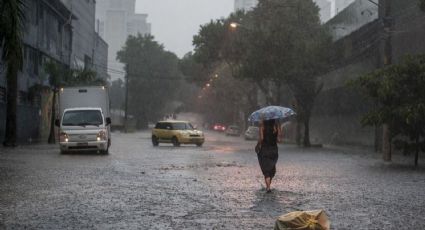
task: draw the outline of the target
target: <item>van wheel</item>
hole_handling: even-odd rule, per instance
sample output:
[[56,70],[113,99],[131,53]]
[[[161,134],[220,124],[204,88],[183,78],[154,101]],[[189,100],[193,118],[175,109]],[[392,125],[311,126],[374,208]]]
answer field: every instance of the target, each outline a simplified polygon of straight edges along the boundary
[[180,145],[179,141],[178,141],[177,137],[173,137],[172,140],[172,142],[175,147],[179,147]]
[[68,154],[68,152],[64,150],[60,150],[60,154],[64,155]]
[[158,146],[159,145],[158,138],[157,137],[153,135],[152,138],[152,143],[154,147]]
[[203,143],[197,143],[196,146],[198,147],[202,147]]

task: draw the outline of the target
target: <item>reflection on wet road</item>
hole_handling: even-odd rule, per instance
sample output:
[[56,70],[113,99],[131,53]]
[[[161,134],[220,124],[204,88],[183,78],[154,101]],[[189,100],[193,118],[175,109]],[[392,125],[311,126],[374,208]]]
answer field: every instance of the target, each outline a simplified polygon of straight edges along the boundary
[[14,150],[0,149],[0,228],[20,229],[24,228],[47,229],[62,229],[66,228],[85,229],[273,229],[275,218],[289,211],[324,208],[332,220],[333,229],[425,229],[425,216],[416,214],[423,212],[424,200],[425,172],[424,168],[414,170],[402,164],[381,164],[378,156],[359,151],[339,149],[315,149],[305,150],[289,145],[281,146],[276,178],[273,182],[273,193],[266,194],[263,187],[263,180],[253,148],[256,142],[248,142],[236,137],[227,137],[218,133],[207,133],[207,141],[202,148],[188,145],[177,148],[164,144],[158,147],[151,146],[148,132],[132,134],[114,133],[111,154],[107,156],[95,154],[78,154],[60,155],[56,146],[41,145],[20,147]]

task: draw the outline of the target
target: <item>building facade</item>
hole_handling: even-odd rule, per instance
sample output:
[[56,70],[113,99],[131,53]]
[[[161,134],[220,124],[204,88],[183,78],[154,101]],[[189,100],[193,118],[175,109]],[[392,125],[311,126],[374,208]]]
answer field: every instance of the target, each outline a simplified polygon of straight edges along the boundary
[[72,22],[73,32],[73,36],[71,60],[71,68],[89,68],[95,70],[98,76],[104,79],[108,79],[107,66],[108,47],[106,42],[97,34],[95,14],[97,1],[93,0],[76,1],[74,0],[61,0],[75,16]]
[[[46,63],[54,62],[67,68],[90,68],[96,71],[99,77],[108,78],[107,69],[108,45],[95,31],[95,0],[80,1],[64,0],[24,0],[25,6],[24,10],[25,22],[23,37],[23,47],[24,65],[18,76],[17,134],[18,142],[47,141],[50,129],[52,101],[53,96],[48,75],[45,70]],[[0,63],[0,142],[4,139],[6,115],[6,68],[4,63]]]
[[314,0],[314,1],[320,9],[320,13],[319,11],[321,22],[325,23],[326,22],[333,16],[332,13],[332,1],[330,0]]
[[234,5],[234,10],[237,11],[239,10],[248,11],[255,7],[258,3],[258,0],[235,0]]
[[[325,22],[329,20],[333,15],[332,10],[334,6],[334,2],[331,0],[313,0],[318,6],[320,9],[320,18],[322,22]],[[234,3],[234,11],[243,10],[243,11],[247,11],[251,10],[258,4],[258,0],[235,0]]]
[[135,11],[135,0],[97,0],[96,10],[97,28],[100,35],[103,39],[105,39],[109,46],[108,68],[112,69],[111,76],[113,79],[125,77],[124,75],[116,72],[123,71],[123,65],[116,60],[116,55],[125,43],[128,36],[131,35],[135,36],[138,34],[145,35],[151,33],[151,25],[147,21],[148,14],[137,14]]
[[387,37],[391,37],[391,58],[393,63],[397,64],[404,55],[425,53],[425,44],[422,40],[425,36],[425,25],[424,21],[425,13],[420,10],[416,0],[387,0],[391,5],[391,13],[390,17],[393,23],[393,29],[389,31],[384,30],[383,23],[385,19],[380,13],[377,5],[365,0],[356,0],[332,19],[326,24],[329,28],[339,30],[334,34],[334,50],[338,51],[333,60],[334,69],[319,77],[323,82],[323,89],[317,98],[311,121],[311,139],[326,144],[342,144],[372,146],[378,149],[380,145],[382,129],[370,127],[363,127],[360,122],[363,115],[373,106],[373,102],[367,100],[357,92],[347,86],[347,81],[357,78],[362,75],[382,67],[384,62],[384,45]]
[[[24,0],[26,6],[24,10],[25,18],[23,38],[23,67],[18,76],[17,138],[19,142],[30,142],[43,139],[47,140],[48,133],[50,125],[51,106],[52,100],[48,77],[44,69],[46,62],[54,62],[69,67],[72,50],[72,28],[70,22],[73,16],[70,10],[59,0]],[[0,141],[3,141],[5,132],[6,110],[6,68],[5,63],[0,63]]]

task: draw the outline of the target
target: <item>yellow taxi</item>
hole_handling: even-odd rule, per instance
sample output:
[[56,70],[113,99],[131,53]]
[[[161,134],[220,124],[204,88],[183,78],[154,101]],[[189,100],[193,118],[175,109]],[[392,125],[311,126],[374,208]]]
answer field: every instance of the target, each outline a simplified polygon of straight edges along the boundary
[[157,123],[152,131],[152,142],[153,146],[157,146],[161,143],[171,143],[175,146],[179,146],[182,144],[195,144],[200,147],[202,146],[205,140],[203,132],[195,129],[189,122],[185,121],[177,121],[171,120],[173,121],[161,121]]

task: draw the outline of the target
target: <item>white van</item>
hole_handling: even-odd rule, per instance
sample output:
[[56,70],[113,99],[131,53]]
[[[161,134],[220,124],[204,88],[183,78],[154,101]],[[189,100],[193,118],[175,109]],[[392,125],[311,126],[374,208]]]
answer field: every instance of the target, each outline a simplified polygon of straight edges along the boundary
[[70,151],[99,151],[104,154],[108,154],[111,143],[110,126],[111,123],[109,107],[109,95],[106,87],[70,87],[68,88],[61,88],[59,94],[59,118],[55,123],[60,129],[59,133],[60,137],[60,148],[62,154]]

